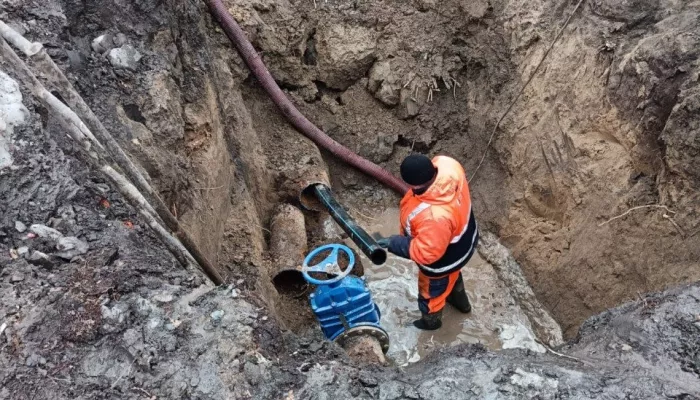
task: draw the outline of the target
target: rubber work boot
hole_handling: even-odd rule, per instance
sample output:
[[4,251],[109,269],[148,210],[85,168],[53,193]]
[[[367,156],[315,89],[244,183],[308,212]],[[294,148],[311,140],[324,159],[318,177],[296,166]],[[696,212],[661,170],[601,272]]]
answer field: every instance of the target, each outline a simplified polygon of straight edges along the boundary
[[451,292],[447,297],[446,301],[457,309],[461,312],[466,314],[471,312],[471,306],[467,296],[462,277],[462,274],[460,273]]
[[413,321],[413,325],[418,329],[430,331],[439,329],[442,325],[442,310],[438,311],[438,312],[429,314],[423,313],[421,319]]

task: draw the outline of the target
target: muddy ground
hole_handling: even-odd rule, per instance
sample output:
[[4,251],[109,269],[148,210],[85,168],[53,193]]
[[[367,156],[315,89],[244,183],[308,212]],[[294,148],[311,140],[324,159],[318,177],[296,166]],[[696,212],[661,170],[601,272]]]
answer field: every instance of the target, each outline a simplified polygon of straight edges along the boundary
[[[573,340],[561,350],[567,357],[516,350],[489,352],[477,345],[444,349],[408,369],[360,368],[316,333],[298,335],[288,331],[279,313],[280,298],[270,282],[268,246],[271,212],[280,202],[297,202],[295,188],[288,185],[308,166],[329,164],[334,189],[350,211],[371,214],[396,203],[396,195],[317,150],[282,120],[199,1],[114,0],[76,1],[1,0],[0,17],[32,40],[42,42],[102,121],[145,172],[209,258],[227,275],[228,286],[213,289],[202,278],[186,273],[102,175],[88,169],[77,146],[69,141],[55,120],[29,93],[11,64],[0,69],[18,81],[27,118],[2,127],[0,185],[0,398],[460,398],[698,398],[700,299],[697,284],[646,297],[644,293],[699,279],[698,193],[698,1],[585,1],[528,87],[501,124],[488,151],[487,145],[495,124],[528,78],[576,3],[496,1],[256,1],[226,2],[278,81],[299,108],[331,136],[366,157],[396,171],[401,158],[412,151],[453,156],[463,162],[471,178],[475,209],[481,226],[496,233],[513,252],[538,297]],[[70,255],[56,249],[59,235],[33,224],[49,226],[87,249]],[[310,246],[331,238],[310,222]],[[588,320],[577,336],[578,328],[587,317],[628,300],[634,302]],[[126,52],[132,56],[118,59],[114,50]]]

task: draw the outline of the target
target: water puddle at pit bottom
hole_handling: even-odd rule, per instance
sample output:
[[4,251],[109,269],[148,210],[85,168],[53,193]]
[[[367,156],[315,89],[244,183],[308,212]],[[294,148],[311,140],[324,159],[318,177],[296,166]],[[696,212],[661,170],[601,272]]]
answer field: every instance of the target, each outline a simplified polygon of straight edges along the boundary
[[[544,353],[544,348],[536,342],[528,319],[516,303],[490,264],[484,261],[477,252],[462,270],[465,285],[472,307],[472,313],[464,315],[447,304],[443,312],[443,325],[441,329],[429,332],[416,329],[412,324],[413,320],[420,318],[417,302],[417,266],[411,261],[390,255],[386,263],[380,266],[374,265],[359,251],[370,291],[382,314],[381,325],[390,335],[390,349],[387,355],[398,365],[402,366],[418,361],[437,348],[465,343],[480,343],[492,350],[508,348],[525,348]],[[398,209],[388,209],[368,223],[362,224],[368,232],[380,232],[386,236],[396,233],[399,217]],[[357,250],[352,242],[348,241],[349,245]]]

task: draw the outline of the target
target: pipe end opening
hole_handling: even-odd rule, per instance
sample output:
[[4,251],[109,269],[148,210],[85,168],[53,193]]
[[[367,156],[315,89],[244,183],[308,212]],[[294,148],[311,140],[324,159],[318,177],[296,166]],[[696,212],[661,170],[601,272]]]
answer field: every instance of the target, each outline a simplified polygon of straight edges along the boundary
[[273,276],[273,284],[280,295],[299,296],[303,295],[306,290],[308,290],[308,284],[299,270],[284,270]]
[[379,249],[372,251],[370,255],[370,259],[374,265],[381,265],[385,263],[387,259],[387,252],[383,249]]
[[299,200],[303,208],[313,211],[324,211],[324,208],[322,204],[315,194],[314,187],[320,184],[328,186],[325,182],[313,182],[304,187],[301,192],[299,196]]

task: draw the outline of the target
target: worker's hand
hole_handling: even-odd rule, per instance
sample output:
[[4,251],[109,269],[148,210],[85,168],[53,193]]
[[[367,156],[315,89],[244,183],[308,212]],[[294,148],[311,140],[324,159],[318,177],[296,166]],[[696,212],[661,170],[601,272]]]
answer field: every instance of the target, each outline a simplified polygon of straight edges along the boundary
[[403,258],[410,259],[410,243],[413,237],[407,236],[397,235],[393,235],[388,239],[389,243],[387,248],[389,252]]

